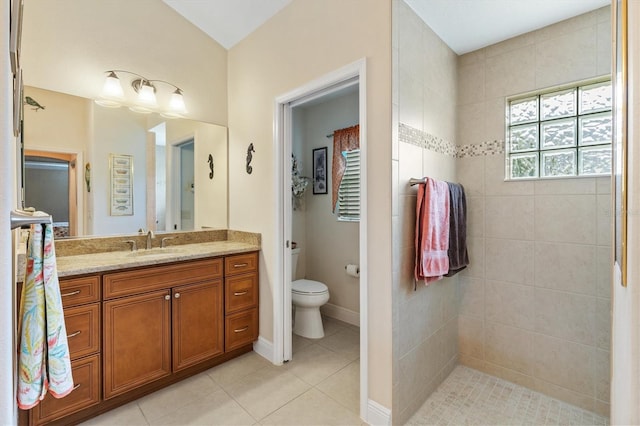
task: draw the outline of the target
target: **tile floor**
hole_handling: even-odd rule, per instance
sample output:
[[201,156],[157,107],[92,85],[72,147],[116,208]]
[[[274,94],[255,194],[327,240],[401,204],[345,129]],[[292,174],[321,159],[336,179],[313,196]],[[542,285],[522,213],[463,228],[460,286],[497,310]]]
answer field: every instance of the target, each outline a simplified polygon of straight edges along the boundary
[[306,339],[294,335],[293,343],[294,359],[280,367],[275,366],[257,354],[252,352],[85,422],[83,425],[300,425],[360,425],[359,412],[359,328],[325,317],[325,338],[317,340]]
[[409,425],[609,425],[608,419],[544,395],[529,389],[466,367],[458,365],[445,381],[437,389],[407,423]]

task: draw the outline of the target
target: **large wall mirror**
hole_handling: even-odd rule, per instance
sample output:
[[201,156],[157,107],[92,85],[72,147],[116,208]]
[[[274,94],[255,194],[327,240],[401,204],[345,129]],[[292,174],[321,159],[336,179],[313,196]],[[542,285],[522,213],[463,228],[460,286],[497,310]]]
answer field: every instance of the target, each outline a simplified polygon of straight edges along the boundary
[[[89,99],[27,86],[25,90],[24,133],[24,205],[53,214],[57,237],[133,233],[140,229],[162,231],[226,227],[227,149],[227,132],[225,127],[186,119],[166,119],[157,114],[139,114],[124,108],[113,109],[99,106]],[[118,186],[113,180],[112,155],[130,156],[132,162],[130,199],[132,203],[130,215],[113,215],[110,204],[114,199],[114,192]]]
[[[200,120],[226,122],[226,76],[217,70],[226,70],[226,51],[199,31],[162,2],[144,0],[133,3],[119,0],[104,2],[31,0],[26,2],[23,15],[22,62],[24,73],[24,180],[24,206],[52,213],[58,237],[129,234],[144,230],[165,231],[227,228],[227,210],[227,127]],[[139,114],[126,107],[108,108],[94,102],[102,88],[106,70],[125,68],[150,77],[169,80],[184,89],[188,112],[184,118],[165,118],[160,113]],[[152,16],[155,24],[148,28],[124,22]],[[116,203],[123,203],[122,214],[113,214]],[[123,86],[131,90],[130,81],[121,77]],[[114,168],[114,159],[123,162],[123,167]]]

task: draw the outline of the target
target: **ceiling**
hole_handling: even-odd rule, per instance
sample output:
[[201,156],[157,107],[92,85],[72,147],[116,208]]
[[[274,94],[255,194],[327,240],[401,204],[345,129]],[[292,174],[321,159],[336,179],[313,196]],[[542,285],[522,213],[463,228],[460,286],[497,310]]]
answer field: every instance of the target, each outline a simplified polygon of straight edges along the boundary
[[[610,0],[404,0],[457,54],[463,54],[595,9],[610,4]],[[293,0],[162,0],[228,50],[289,4]]]
[[168,5],[207,34],[225,48],[229,49],[260,26],[293,0],[162,0]]
[[587,12],[610,4],[611,0],[404,0],[440,38],[457,54],[464,54],[496,43]]

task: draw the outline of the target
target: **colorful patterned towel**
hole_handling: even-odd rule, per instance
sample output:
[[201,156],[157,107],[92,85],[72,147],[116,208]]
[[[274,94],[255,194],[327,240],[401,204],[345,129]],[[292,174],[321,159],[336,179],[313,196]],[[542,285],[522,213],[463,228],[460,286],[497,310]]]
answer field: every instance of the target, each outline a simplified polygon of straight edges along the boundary
[[47,391],[57,398],[61,398],[69,394],[74,389],[64,317],[57,272],[53,235],[53,226],[48,224],[44,226],[32,224],[28,242],[26,275],[22,291],[20,313],[21,327],[20,342],[18,358],[18,382],[17,393],[18,407],[25,410],[36,406],[46,395]]

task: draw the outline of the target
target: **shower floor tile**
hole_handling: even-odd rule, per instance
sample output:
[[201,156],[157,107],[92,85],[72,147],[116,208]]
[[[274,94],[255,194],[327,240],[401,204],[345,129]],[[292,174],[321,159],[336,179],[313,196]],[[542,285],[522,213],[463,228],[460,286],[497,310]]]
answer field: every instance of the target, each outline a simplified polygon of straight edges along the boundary
[[448,377],[417,411],[407,423],[408,425],[609,425],[609,419],[515,384],[461,365],[458,365]]

